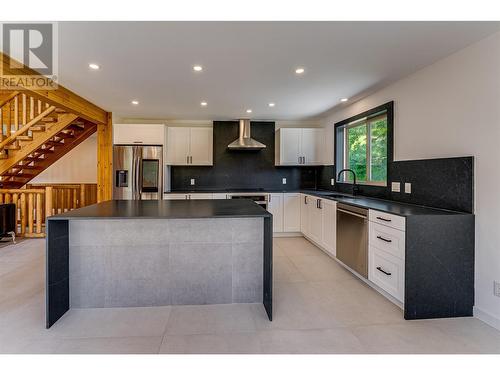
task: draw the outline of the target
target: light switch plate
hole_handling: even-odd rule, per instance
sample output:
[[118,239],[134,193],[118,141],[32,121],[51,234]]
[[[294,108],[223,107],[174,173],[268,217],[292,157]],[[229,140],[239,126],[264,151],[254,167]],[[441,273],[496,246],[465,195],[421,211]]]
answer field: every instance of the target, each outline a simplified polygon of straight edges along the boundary
[[404,189],[405,187],[405,193],[410,194],[411,194],[411,183],[405,183]]
[[286,178],[282,178],[282,184],[285,185],[286,185],[287,181],[287,179]]
[[190,180],[190,185],[195,185],[195,179],[193,178],[191,179]]
[[335,179],[333,178],[331,178],[331,185],[333,186],[335,183]]
[[391,185],[391,191],[394,192],[400,192],[401,183],[399,182],[392,182]]

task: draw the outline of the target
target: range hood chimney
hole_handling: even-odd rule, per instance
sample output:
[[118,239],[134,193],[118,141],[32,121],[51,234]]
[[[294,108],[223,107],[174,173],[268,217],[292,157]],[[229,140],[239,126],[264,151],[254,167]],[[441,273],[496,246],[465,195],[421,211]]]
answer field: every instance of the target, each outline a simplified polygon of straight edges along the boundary
[[251,125],[249,119],[239,119],[239,138],[234,141],[227,146],[231,150],[259,150],[265,148],[267,146],[251,138]]

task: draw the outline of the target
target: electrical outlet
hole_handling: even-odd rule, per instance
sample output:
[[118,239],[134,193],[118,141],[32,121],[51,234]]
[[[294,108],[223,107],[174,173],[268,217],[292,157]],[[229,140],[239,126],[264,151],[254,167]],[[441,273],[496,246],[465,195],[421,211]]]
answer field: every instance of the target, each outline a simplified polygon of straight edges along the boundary
[[286,185],[287,181],[287,179],[286,178],[282,178],[282,184],[285,185]]
[[410,194],[411,194],[411,183],[405,183],[404,187],[405,189],[405,193]]
[[500,282],[498,281],[494,281],[494,295],[498,297],[500,297]]
[[392,182],[391,184],[391,188],[392,192],[400,192],[401,183],[399,182]]
[[335,179],[333,178],[331,178],[331,185],[333,186],[335,183]]
[[195,185],[195,180],[196,179],[192,178],[190,180],[190,185]]

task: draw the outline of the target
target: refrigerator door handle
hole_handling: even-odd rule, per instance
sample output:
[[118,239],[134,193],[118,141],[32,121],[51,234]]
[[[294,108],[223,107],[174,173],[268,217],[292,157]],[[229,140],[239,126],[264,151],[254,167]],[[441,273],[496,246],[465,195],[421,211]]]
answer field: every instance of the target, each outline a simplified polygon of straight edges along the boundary
[[142,193],[141,184],[141,162],[142,158],[141,151],[143,150],[138,147],[137,149],[136,162],[136,199],[140,201]]

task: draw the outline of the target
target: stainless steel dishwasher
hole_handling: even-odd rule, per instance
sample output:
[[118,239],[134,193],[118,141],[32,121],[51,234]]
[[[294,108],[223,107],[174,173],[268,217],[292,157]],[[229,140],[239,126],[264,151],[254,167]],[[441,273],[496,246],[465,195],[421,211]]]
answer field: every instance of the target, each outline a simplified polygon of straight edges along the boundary
[[336,255],[339,260],[358,273],[366,278],[368,277],[368,210],[361,208],[341,203],[337,203],[337,248]]

